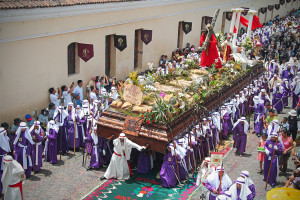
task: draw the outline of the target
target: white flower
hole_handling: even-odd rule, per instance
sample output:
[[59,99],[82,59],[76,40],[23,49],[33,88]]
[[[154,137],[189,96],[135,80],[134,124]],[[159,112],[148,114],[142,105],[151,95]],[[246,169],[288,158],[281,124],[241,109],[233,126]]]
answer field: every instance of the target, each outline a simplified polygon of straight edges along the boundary
[[179,92],[178,95],[180,98],[183,97],[183,93]]

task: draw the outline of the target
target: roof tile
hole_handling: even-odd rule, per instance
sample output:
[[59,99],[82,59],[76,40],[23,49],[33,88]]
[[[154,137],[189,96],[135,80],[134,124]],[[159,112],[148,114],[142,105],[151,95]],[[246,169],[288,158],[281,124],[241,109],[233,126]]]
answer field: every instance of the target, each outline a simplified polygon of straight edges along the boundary
[[119,2],[138,1],[144,1],[142,0],[18,0],[20,1],[14,0],[0,0],[0,9],[24,9],[43,8],[52,7],[65,6],[69,6],[85,4],[90,4],[109,3]]

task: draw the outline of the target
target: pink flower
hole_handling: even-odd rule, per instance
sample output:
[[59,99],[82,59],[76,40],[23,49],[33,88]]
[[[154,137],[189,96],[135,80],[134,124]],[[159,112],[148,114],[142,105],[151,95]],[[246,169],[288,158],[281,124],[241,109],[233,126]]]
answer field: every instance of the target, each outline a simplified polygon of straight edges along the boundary
[[164,98],[166,94],[164,92],[160,92],[160,96],[163,98]]

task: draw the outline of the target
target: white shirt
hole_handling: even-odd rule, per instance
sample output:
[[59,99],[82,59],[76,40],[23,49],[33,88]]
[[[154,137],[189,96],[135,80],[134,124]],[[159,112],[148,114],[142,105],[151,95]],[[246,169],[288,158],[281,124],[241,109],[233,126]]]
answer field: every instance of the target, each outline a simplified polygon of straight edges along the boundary
[[59,106],[59,102],[58,95],[57,93],[53,94],[50,94],[50,99],[51,103],[55,104],[56,108],[60,107]]
[[97,97],[95,93],[94,92],[90,92],[90,100],[94,100],[93,101],[97,100]]
[[78,85],[74,88],[73,93],[75,94],[79,94],[80,96],[80,101],[83,101],[83,91],[82,87],[79,87]]
[[68,105],[69,102],[70,104],[71,100],[71,96],[69,92],[68,94],[69,90],[69,88],[67,91],[63,91],[62,94],[62,95],[64,99],[64,107],[67,107]]

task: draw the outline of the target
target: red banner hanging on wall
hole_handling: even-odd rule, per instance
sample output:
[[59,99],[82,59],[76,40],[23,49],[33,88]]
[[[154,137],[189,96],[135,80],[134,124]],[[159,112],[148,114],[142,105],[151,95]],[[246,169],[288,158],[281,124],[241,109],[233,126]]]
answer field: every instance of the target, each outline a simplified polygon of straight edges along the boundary
[[86,62],[91,59],[94,55],[93,49],[93,45],[91,44],[86,44],[78,43],[78,56],[83,60]]

